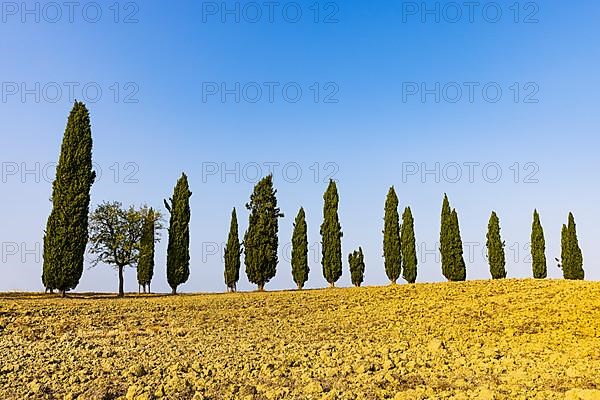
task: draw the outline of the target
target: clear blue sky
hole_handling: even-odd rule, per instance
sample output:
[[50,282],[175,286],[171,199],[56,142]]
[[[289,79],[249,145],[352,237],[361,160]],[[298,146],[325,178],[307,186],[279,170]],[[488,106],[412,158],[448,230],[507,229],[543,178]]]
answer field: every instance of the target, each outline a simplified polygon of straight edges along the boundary
[[[533,208],[538,207],[545,230],[550,277],[562,276],[552,259],[560,256],[560,230],[570,210],[575,214],[587,278],[600,279],[598,240],[600,236],[597,179],[600,116],[598,112],[600,5],[594,0],[526,2],[484,2],[472,9],[457,2],[416,2],[382,1],[315,2],[311,0],[270,5],[260,2],[164,2],[78,3],[72,8],[52,2],[1,3],[0,34],[2,97],[0,101],[2,180],[0,290],[41,290],[41,238],[50,206],[52,163],[56,162],[72,96],[87,102],[93,122],[94,160],[101,175],[92,192],[92,205],[108,200],[150,205],[165,211],[162,205],[183,170],[189,175],[192,191],[191,278],[181,291],[224,291],[221,243],[226,240],[231,209],[237,206],[241,236],[246,229],[248,214],[244,207],[258,174],[267,174],[271,164],[284,217],[280,222],[280,260],[277,275],[266,289],[293,287],[288,256],[293,220],[300,206],[306,208],[311,248],[309,287],[324,287],[318,247],[323,195],[330,174],[338,181],[345,270],[340,283],[348,286],[347,254],[360,245],[365,251],[367,285],[386,283],[381,250],[383,206],[389,185],[395,185],[402,206],[412,206],[419,249],[419,281],[443,280],[435,254],[443,192],[447,192],[460,217],[469,279],[488,278],[488,266],[482,253],[490,211],[498,212],[506,245],[509,277],[531,276],[527,252]],[[86,268],[78,291],[116,291],[116,273],[109,266]],[[154,289],[166,291],[165,264],[166,231],[157,249]],[[133,269],[126,274],[126,290],[138,290]],[[242,271],[240,289],[251,289]]]

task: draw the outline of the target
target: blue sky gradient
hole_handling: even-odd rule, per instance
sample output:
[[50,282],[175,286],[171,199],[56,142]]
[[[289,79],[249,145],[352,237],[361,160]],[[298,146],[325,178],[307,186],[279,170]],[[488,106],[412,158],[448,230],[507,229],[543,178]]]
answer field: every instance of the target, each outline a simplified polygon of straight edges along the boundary
[[[531,277],[531,265],[527,256],[533,209],[537,206],[545,230],[550,277],[561,277],[553,257],[560,257],[560,230],[570,210],[575,215],[587,279],[600,279],[600,254],[595,244],[600,236],[600,218],[596,210],[600,116],[598,112],[600,3],[590,0],[570,4],[556,0],[517,3],[518,16],[513,1],[481,2],[469,21],[469,8],[461,6],[462,18],[452,23],[454,2],[345,1],[341,2],[279,2],[271,21],[263,2],[118,2],[118,17],[109,3],[77,3],[72,20],[64,7],[56,21],[49,2],[26,2],[29,14],[20,3],[3,3],[0,17],[2,97],[0,101],[2,180],[0,290],[41,290],[41,241],[50,206],[52,163],[56,162],[68,113],[72,105],[67,86],[75,87],[73,96],[86,102],[93,118],[94,160],[101,175],[91,192],[93,206],[105,200],[151,205],[166,213],[161,200],[170,196],[181,171],[188,173],[192,191],[191,278],[181,291],[224,291],[221,244],[226,240],[232,206],[237,208],[241,237],[247,226],[246,203],[254,185],[258,165],[263,176],[272,162],[280,206],[286,217],[280,220],[280,261],[277,275],[266,289],[293,288],[288,254],[293,220],[300,206],[306,209],[311,250],[309,287],[324,287],[318,247],[323,195],[329,175],[338,181],[343,238],[344,272],[340,284],[350,285],[346,254],[362,245],[366,258],[366,285],[385,284],[382,255],[383,206],[389,185],[395,185],[402,206],[412,206],[420,260],[418,282],[443,280],[436,254],[442,196],[446,191],[459,216],[470,280],[490,277],[483,250],[490,211],[497,211],[506,245],[508,277]],[[116,291],[116,272],[108,266],[86,268],[78,291]],[[166,230],[157,249],[153,290],[165,291]],[[126,291],[138,290],[133,269],[126,273]],[[221,84],[232,90],[239,82],[239,103],[232,94],[221,97]],[[239,23],[234,14],[221,15],[223,4],[231,10],[240,7]],[[258,4],[263,14],[257,23],[248,20]],[[240,290],[252,288],[242,271]],[[420,88],[434,89],[441,89],[422,98]],[[297,102],[290,101],[298,87],[303,91]],[[440,13],[423,15],[423,5]],[[298,22],[291,22],[297,9],[303,12]],[[422,168],[435,169],[439,171],[421,176]],[[468,85],[475,87],[473,101],[469,99]],[[97,22],[92,21],[98,7],[103,11]],[[267,85],[276,87],[270,102]],[[463,176],[455,180],[457,164]],[[255,102],[257,85],[263,93]],[[468,164],[475,169],[471,182]],[[493,102],[498,87],[503,94]],[[503,14],[493,22],[498,8]]]

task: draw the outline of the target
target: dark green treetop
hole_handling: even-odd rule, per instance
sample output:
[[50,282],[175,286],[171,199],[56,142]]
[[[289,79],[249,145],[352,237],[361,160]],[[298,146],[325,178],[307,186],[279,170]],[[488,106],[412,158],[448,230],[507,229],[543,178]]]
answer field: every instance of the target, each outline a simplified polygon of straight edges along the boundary
[[451,235],[451,210],[448,198],[445,193],[444,196],[441,213],[440,238],[440,249],[442,273],[448,280],[452,280],[452,265],[453,261],[451,251],[452,236]]
[[451,281],[462,281],[466,280],[466,266],[463,255],[463,248],[457,213],[455,209],[453,209],[450,216],[450,222],[449,224],[450,228],[449,232],[450,242],[449,256],[450,260],[449,277],[446,277]]
[[89,112],[82,102],[75,101],[69,116],[64,134],[51,197],[52,205],[52,210],[48,218],[46,229],[44,235],[43,266],[42,281],[45,287],[50,290],[57,289],[65,295],[66,291],[74,289],[78,284],[83,272],[84,264],[84,257],[88,240],[88,221],[90,197],[90,190],[96,176],[92,168],[92,136]]
[[567,226],[563,224],[561,246],[562,250],[561,254],[562,262],[563,275],[565,279],[574,280],[583,280],[585,276],[583,268],[583,259],[582,252],[579,246],[577,237],[575,220],[572,213],[569,213],[568,222]]
[[309,270],[308,259],[308,249],[307,226],[304,209],[301,207],[295,220],[292,238],[292,255],[291,259],[292,271],[292,275],[298,289],[302,289],[305,283],[308,279]]
[[229,231],[228,240],[224,252],[224,262],[225,266],[224,275],[225,283],[229,291],[235,292],[237,288],[237,283],[239,280],[239,273],[241,264],[240,257],[242,252],[241,248],[241,244],[239,240],[237,216],[236,213],[236,209],[234,208],[231,215],[230,229]]
[[343,235],[338,215],[338,210],[339,198],[336,183],[331,178],[328,187],[324,194],[323,222],[320,229],[320,233],[322,238],[322,260],[323,274],[330,287],[334,287],[335,283],[342,275],[342,260],[341,239]]
[[409,283],[415,283],[417,276],[417,265],[418,263],[416,251],[416,242],[414,230],[414,221],[410,207],[406,207],[402,217],[403,221],[401,231],[402,264],[403,264],[402,270],[403,278]]
[[173,294],[177,294],[177,287],[188,280],[190,273],[189,265],[190,261],[189,248],[190,235],[189,226],[191,215],[189,200],[192,195],[186,174],[182,173],[175,186],[173,196],[168,200],[164,201],[165,208],[170,212],[170,219],[168,231],[169,236],[167,250],[167,280],[171,288]]
[[537,210],[534,210],[532,227],[531,238],[531,257],[532,261],[533,277],[537,279],[543,279],[547,277],[547,268],[545,250],[545,241],[543,228],[540,221],[539,215]]
[[363,252],[361,247],[359,247],[358,251],[353,251],[355,252],[349,254],[348,258],[350,271],[351,279],[352,284],[357,287],[360,287],[364,279],[364,274],[365,268],[364,257]]
[[147,209],[143,208],[142,211],[143,220],[142,235],[140,241],[139,261],[137,267],[137,276],[138,284],[143,287],[145,294],[147,289],[150,293],[150,285],[154,274],[155,258],[155,243],[160,242],[160,237],[157,231],[162,229],[161,218],[160,212],[156,211],[152,208]]
[[402,260],[400,227],[398,209],[398,199],[393,185],[389,190],[386,199],[384,212],[383,249],[384,265],[386,274],[391,283],[395,283],[401,274]]
[[496,213],[492,211],[488,225],[488,231],[486,237],[487,254],[491,275],[493,279],[501,279],[506,278],[505,261],[504,243],[501,238],[499,220]]
[[244,237],[244,243],[246,274],[250,282],[257,285],[259,291],[264,290],[264,285],[270,281],[275,275],[278,261],[278,219],[284,216],[277,206],[276,191],[273,186],[273,175],[268,175],[257,183],[246,207],[250,212],[248,228]]

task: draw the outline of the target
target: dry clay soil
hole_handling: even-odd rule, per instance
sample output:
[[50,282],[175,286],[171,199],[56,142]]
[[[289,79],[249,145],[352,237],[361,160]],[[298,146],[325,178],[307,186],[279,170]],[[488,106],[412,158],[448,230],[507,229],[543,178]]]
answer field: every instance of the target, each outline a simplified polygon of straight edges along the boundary
[[8,399],[312,399],[600,399],[600,282],[505,280],[282,292],[163,296],[132,296],[123,300],[100,295],[73,295],[67,299],[33,294],[0,294],[0,399]]

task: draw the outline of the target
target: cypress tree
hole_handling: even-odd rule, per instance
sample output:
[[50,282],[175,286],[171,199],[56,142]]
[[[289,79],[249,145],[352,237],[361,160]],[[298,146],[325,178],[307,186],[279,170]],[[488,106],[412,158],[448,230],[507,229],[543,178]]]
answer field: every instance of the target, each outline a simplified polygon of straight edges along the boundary
[[450,266],[449,268],[450,274],[449,281],[462,281],[466,280],[466,267],[463,255],[463,248],[457,213],[455,209],[453,209],[449,219],[449,236],[450,238],[449,249]]
[[563,225],[561,245],[562,249],[561,255],[562,261],[562,266],[564,279],[575,280],[584,280],[583,259],[581,250],[578,243],[575,220],[572,213],[569,213],[568,221],[568,225]]
[[142,235],[140,241],[140,245],[139,262],[137,268],[137,278],[139,286],[143,287],[143,291],[145,294],[147,290],[150,294],[150,286],[153,276],[154,271],[155,243],[156,216],[152,207],[145,213],[142,230]]
[[389,190],[386,199],[384,212],[383,249],[384,265],[387,276],[391,283],[395,284],[401,273],[402,262],[401,243],[400,229],[398,209],[398,199],[393,185]]
[[401,231],[402,267],[403,278],[409,283],[415,283],[417,276],[417,267],[418,261],[417,259],[414,228],[414,221],[410,207],[406,207],[403,214],[403,221]]
[[568,230],[567,225],[563,224],[561,231],[561,258],[560,262],[558,266],[563,270],[563,277],[566,279],[570,279],[566,277],[570,275],[570,271],[566,271],[570,265],[570,260],[571,258],[569,253],[570,251]]
[[308,261],[308,250],[307,227],[304,209],[301,207],[295,220],[292,241],[292,257],[291,261],[293,278],[299,290],[303,288],[305,283],[308,279],[309,270]]
[[442,273],[448,280],[452,280],[452,265],[451,244],[452,240],[451,231],[451,210],[448,198],[445,193],[444,196],[441,213],[440,243],[440,250],[442,269]]
[[246,206],[250,212],[248,229],[244,237],[244,242],[246,273],[250,282],[256,284],[259,291],[264,290],[264,285],[275,276],[278,259],[278,218],[284,217],[277,205],[276,191],[273,187],[272,174],[257,183],[251,196],[250,201]]
[[341,239],[343,235],[338,215],[338,210],[339,198],[336,184],[331,178],[329,184],[323,197],[324,199],[324,219],[320,229],[320,233],[322,237],[322,260],[323,274],[330,287],[334,287],[335,283],[342,275],[342,262]]
[[192,193],[189,189],[188,179],[185,173],[182,173],[175,186],[173,195],[168,201],[164,200],[165,207],[170,212],[170,221],[168,231],[169,237],[167,251],[167,279],[169,284],[172,289],[172,294],[177,294],[177,287],[187,281],[190,273],[189,266],[190,257],[189,252],[189,225],[191,214],[189,202]]
[[48,218],[44,238],[42,282],[47,290],[58,289],[65,296],[66,291],[74,289],[78,284],[83,272],[84,258],[88,237],[88,220],[90,197],[90,190],[96,176],[92,168],[92,138],[89,112],[82,102],[75,101],[69,116],[64,134],[51,197],[52,205],[52,210]]
[[487,240],[486,244],[487,248],[487,254],[491,275],[493,279],[502,279],[506,278],[505,261],[505,254],[504,249],[505,243],[502,241],[500,233],[499,219],[496,213],[492,211],[488,225]]
[[348,258],[350,270],[352,284],[357,287],[360,287],[364,279],[364,269],[365,271],[364,257],[361,246],[358,250],[353,252],[349,254]]
[[228,291],[235,292],[239,278],[239,272],[241,264],[240,258],[241,252],[242,252],[238,234],[238,224],[237,220],[236,209],[234,208],[232,212],[228,240],[224,252],[224,261],[225,267],[224,278]]
[[545,250],[545,241],[544,234],[537,210],[534,210],[531,238],[531,252],[533,275],[534,279],[543,279],[547,277],[547,270]]

